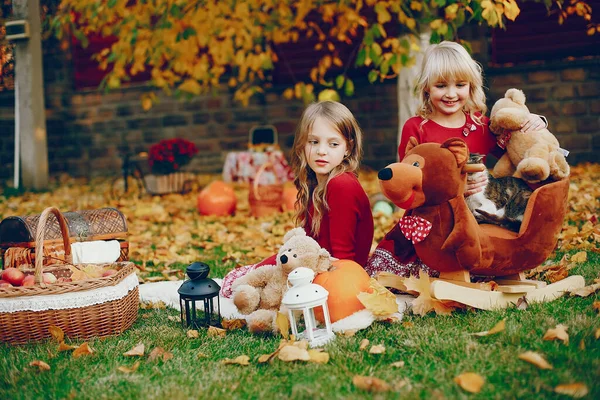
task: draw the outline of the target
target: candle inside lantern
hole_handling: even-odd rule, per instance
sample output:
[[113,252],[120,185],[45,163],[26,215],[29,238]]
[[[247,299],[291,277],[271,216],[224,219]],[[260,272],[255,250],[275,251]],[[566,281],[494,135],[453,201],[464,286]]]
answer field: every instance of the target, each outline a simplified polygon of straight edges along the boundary
[[[302,267],[293,270],[288,276],[288,286],[291,285],[283,296],[282,303],[289,311],[289,316],[292,332],[297,339],[307,339],[311,347],[322,346],[334,338],[327,304],[328,292],[322,286],[312,283],[315,276],[314,271],[308,268]],[[319,328],[314,315],[314,309],[318,307],[322,307],[323,311],[325,326],[324,328]],[[295,313],[301,310],[306,330],[298,334],[298,328]]]

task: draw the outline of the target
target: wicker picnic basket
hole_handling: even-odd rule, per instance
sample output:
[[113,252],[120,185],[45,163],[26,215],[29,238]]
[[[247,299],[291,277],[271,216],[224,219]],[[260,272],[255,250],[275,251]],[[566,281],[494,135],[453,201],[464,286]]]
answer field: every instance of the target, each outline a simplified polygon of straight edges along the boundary
[[273,184],[259,184],[260,176],[264,173],[267,168],[272,168],[272,164],[269,161],[260,167],[255,176],[249,191],[249,198],[250,212],[252,216],[259,217],[267,216],[282,211],[284,185],[278,181],[277,174],[274,174],[276,182]]
[[101,337],[120,334],[131,326],[137,317],[139,302],[138,281],[134,264],[130,262],[118,262],[107,264],[90,265],[86,267],[109,268],[117,270],[115,274],[104,277],[84,279],[70,282],[59,282],[52,284],[43,284],[42,272],[51,272],[57,277],[69,277],[74,269],[85,267],[72,265],[71,248],[67,225],[63,216],[55,207],[49,207],[42,212],[36,231],[36,254],[43,254],[45,226],[50,215],[54,215],[58,221],[62,235],[65,252],[65,261],[44,267],[43,257],[35,257],[35,269],[24,267],[20,269],[26,274],[34,274],[36,284],[33,286],[19,287],[0,287],[0,341],[12,344],[20,344],[40,340],[50,336],[48,328],[52,325],[60,327],[68,337],[75,338]]

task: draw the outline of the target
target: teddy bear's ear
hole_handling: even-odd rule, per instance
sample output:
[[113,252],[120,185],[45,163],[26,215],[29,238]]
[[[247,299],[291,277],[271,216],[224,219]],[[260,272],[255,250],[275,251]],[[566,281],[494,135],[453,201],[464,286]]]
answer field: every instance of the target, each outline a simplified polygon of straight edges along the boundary
[[289,231],[285,234],[283,239],[283,243],[285,243],[293,237],[296,236],[306,236],[306,233],[304,229],[300,227],[298,227]]
[[331,267],[330,254],[326,249],[321,248],[319,251],[318,258],[316,266],[316,272],[319,273],[328,271]]
[[469,153],[468,148],[466,144],[463,139],[457,138],[452,138],[445,141],[441,146],[442,148],[446,148],[451,151],[456,159],[458,166],[462,168],[463,165],[467,162],[469,157]]
[[409,152],[412,149],[419,144],[418,139],[413,136],[414,137],[410,137],[405,150],[405,154]]
[[516,103],[521,105],[525,105],[526,99],[525,95],[523,91],[515,88],[512,88],[507,90],[505,94],[505,98],[507,98]]

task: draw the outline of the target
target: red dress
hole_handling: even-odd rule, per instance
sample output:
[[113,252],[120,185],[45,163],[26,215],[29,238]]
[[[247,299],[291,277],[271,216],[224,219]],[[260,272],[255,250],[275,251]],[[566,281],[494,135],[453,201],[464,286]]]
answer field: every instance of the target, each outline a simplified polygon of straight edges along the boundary
[[[408,119],[403,127],[400,145],[398,149],[399,159],[403,159],[406,152],[406,148],[410,137],[415,137],[419,143],[442,143],[450,138],[457,137],[465,140],[471,153],[476,153],[487,155],[491,153],[498,157],[502,155],[503,151],[497,144],[496,137],[490,132],[488,127],[489,121],[487,117],[480,118],[483,125],[476,124],[470,116],[466,113],[466,123],[460,128],[450,128],[444,127],[431,120],[425,121],[422,117],[416,116]],[[437,275],[437,271],[431,270],[418,259],[411,242],[406,239],[396,224],[386,235],[380,243],[367,263],[366,270],[371,275],[383,271],[390,272],[401,276],[418,275],[419,270],[424,270],[431,275]]]
[[[339,259],[348,259],[353,260],[362,266],[366,265],[374,234],[373,218],[368,197],[354,174],[349,171],[334,178],[328,183],[326,198],[329,209],[322,217],[319,233],[316,237],[310,233],[313,211],[313,203],[309,203],[309,216],[305,226],[305,231],[333,256]],[[232,293],[231,286],[236,279],[261,266],[276,264],[276,254],[256,264],[242,267],[229,272],[224,278],[221,293],[225,297],[231,297]]]

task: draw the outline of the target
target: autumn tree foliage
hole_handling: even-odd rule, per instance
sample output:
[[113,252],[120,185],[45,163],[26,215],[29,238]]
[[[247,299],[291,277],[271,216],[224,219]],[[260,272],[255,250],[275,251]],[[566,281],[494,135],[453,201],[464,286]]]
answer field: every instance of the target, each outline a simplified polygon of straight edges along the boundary
[[[310,74],[310,82],[297,82],[294,88],[289,88],[283,95],[313,100],[317,91],[321,97],[334,96],[337,90],[351,96],[355,87],[347,72],[350,67],[367,67],[369,82],[397,77],[401,68],[412,65],[415,52],[419,51],[418,34],[425,31],[431,32],[431,41],[460,40],[457,33],[461,26],[471,23],[503,28],[507,20],[518,18],[520,10],[516,0],[441,0],[419,1],[397,0],[347,0],[343,1],[307,0],[114,0],[62,0],[52,23],[59,37],[74,35],[85,45],[86,37],[97,35],[115,37],[115,44],[96,55],[101,67],[110,70],[104,83],[108,89],[117,88],[131,77],[144,71],[151,75],[151,85],[168,93],[197,95],[208,92],[226,81],[235,90],[235,99],[247,104],[251,96],[264,90],[270,80],[270,72],[278,61],[277,46],[298,41],[302,37],[316,37],[314,66]],[[583,0],[542,0],[557,13],[560,22],[573,13],[591,22],[591,7]],[[148,92],[142,100],[144,108],[150,108],[155,96]],[[353,46],[350,58],[340,54],[340,48]],[[598,27],[589,22],[588,34],[594,34]]]

